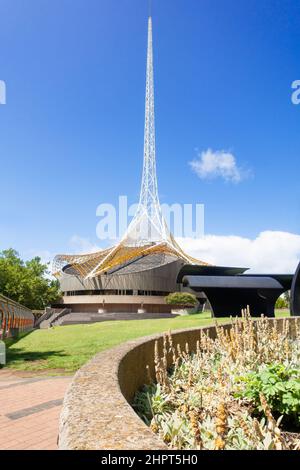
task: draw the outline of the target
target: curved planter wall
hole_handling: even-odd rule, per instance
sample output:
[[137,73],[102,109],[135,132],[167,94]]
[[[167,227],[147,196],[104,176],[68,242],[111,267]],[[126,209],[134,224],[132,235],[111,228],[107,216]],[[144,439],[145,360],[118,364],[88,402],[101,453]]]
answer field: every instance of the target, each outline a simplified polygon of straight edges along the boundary
[[[132,450],[167,449],[163,442],[144,424],[131,407],[130,403],[136,391],[149,381],[146,366],[149,365],[151,377],[154,377],[154,348],[155,340],[158,340],[160,352],[162,350],[163,334],[157,335],[135,340],[98,354],[77,372],[65,396],[60,420],[59,441],[59,448],[73,450]],[[199,336],[200,330],[207,331],[212,338],[216,336],[215,326],[210,327],[189,329],[177,331],[172,333],[174,344],[179,344],[183,349],[188,342],[190,352],[195,351]],[[279,329],[282,325],[282,319],[269,319],[270,322],[276,321]],[[290,318],[292,333],[295,319]],[[225,329],[230,328],[230,324],[222,325]]]

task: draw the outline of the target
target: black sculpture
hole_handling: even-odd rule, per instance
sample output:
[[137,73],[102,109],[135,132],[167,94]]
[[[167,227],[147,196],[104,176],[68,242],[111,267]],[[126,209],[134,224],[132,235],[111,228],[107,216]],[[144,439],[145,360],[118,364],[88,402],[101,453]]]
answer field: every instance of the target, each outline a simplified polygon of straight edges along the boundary
[[300,263],[299,263],[292,281],[290,300],[290,307],[291,315],[294,316],[300,316]]
[[300,262],[295,275],[284,274],[280,275],[270,274],[255,275],[243,273],[248,269],[242,268],[211,266],[194,266],[186,265],[180,270],[177,281],[197,292],[204,292],[211,305],[213,312],[216,317],[227,316],[237,316],[241,315],[241,310],[249,307],[252,316],[261,316],[262,314],[269,317],[274,317],[275,311],[275,303],[279,296],[286,291],[291,290],[291,314],[295,316],[300,315]]

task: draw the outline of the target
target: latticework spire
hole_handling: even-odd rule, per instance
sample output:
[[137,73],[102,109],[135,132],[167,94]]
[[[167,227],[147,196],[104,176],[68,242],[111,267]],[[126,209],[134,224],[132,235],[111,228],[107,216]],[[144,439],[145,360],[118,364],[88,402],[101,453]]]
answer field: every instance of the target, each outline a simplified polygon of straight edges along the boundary
[[145,113],[144,144],[144,152],[143,171],[140,198],[140,205],[150,209],[153,205],[160,208],[158,193],[156,170],[156,159],[155,136],[155,124],[154,101],[154,88],[153,65],[152,29],[152,20],[149,16],[148,25],[148,38],[147,57],[146,80]]
[[154,98],[153,59],[152,34],[152,20],[150,15],[148,22],[148,35],[146,81],[145,114],[144,147],[143,169],[140,196],[137,211],[120,243],[113,247],[93,254],[77,255],[56,255],[53,265],[55,275],[62,271],[78,275],[87,279],[105,273],[115,272],[122,267],[134,262],[142,257],[150,256],[163,253],[168,256],[181,259],[187,264],[208,264],[197,260],[184,253],[176,242],[167,225],[163,216],[159,200],[156,170],[155,129]]
[[155,126],[154,97],[153,57],[152,36],[152,20],[149,16],[148,23],[147,67],[146,70],[146,85],[145,108],[144,148],[143,170],[139,204],[136,214],[123,238],[124,243],[131,245],[141,245],[147,243],[163,241],[170,239],[170,235],[165,221],[163,217],[159,200],[156,170]]

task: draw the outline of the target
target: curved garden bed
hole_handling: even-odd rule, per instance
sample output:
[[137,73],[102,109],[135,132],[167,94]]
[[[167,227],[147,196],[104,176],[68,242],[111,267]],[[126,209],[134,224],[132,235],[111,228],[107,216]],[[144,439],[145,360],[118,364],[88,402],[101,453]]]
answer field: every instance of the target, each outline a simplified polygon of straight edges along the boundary
[[[141,420],[130,405],[133,401],[136,394],[145,384],[149,385],[157,373],[158,359],[163,361],[163,369],[169,369],[174,361],[174,352],[170,346],[166,348],[166,338],[162,334],[129,342],[117,347],[99,354],[77,372],[66,394],[60,421],[59,446],[62,449],[167,449],[168,440],[163,441],[161,434],[157,435]],[[188,352],[197,354],[199,350],[199,337],[200,331],[208,339],[215,339],[218,333],[215,326],[205,328],[177,331],[172,334],[172,343],[177,350],[184,351],[187,343]],[[283,332],[288,322],[288,336],[293,339],[299,329],[299,319],[290,319],[265,320],[274,331]],[[222,326],[222,332],[226,335],[232,327],[231,323]]]

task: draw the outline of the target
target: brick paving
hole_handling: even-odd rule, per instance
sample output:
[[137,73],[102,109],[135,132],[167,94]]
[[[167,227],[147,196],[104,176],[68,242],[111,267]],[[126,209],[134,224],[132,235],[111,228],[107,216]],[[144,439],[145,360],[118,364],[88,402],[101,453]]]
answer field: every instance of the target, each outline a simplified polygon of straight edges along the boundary
[[30,377],[24,378],[6,369],[0,369],[0,450],[52,450],[57,449],[58,424],[62,401],[66,390],[71,380],[71,376],[51,377]]

